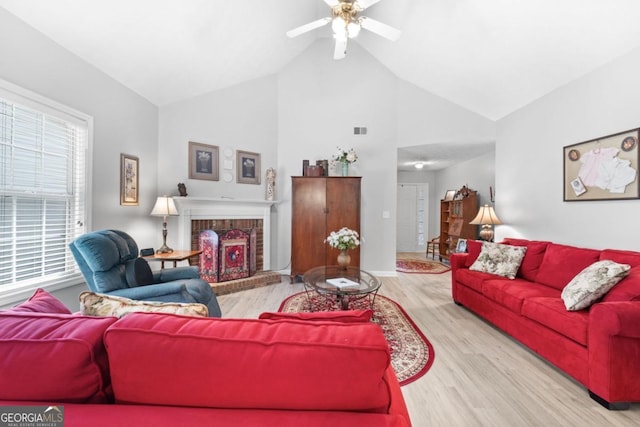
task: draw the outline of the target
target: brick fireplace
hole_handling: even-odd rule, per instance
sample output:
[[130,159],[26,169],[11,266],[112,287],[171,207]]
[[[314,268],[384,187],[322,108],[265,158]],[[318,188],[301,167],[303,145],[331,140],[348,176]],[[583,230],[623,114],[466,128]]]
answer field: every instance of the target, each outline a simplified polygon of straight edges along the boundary
[[220,198],[173,197],[179,212],[178,223],[178,235],[179,247],[197,249],[199,244],[198,239],[200,231],[208,229],[216,231],[235,229],[248,229],[255,228],[257,233],[256,256],[256,266],[258,271],[271,269],[270,252],[271,226],[271,206],[276,202],[272,201]]
[[212,230],[219,234],[219,235],[229,230],[238,229],[248,232],[254,228],[256,232],[256,244],[252,248],[252,252],[255,248],[255,262],[257,270],[264,270],[264,241],[263,219],[223,219],[213,220],[209,219],[205,220],[201,219],[195,220],[191,219],[191,249],[196,251],[199,247],[199,236],[201,231]]

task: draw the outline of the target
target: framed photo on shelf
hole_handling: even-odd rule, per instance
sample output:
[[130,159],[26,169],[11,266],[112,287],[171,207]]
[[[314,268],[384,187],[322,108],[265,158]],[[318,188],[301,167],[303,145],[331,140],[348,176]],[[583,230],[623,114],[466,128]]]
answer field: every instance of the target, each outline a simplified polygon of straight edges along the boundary
[[627,131],[567,146],[563,147],[563,201],[586,201],[632,199],[640,199],[640,189],[638,171],[640,160],[638,144],[640,128]]
[[138,157],[120,153],[120,205],[127,206],[135,206],[139,205],[139,161]]
[[217,181],[219,180],[219,148],[216,146],[190,141],[189,144],[189,179],[193,179]]
[[447,190],[445,196],[443,200],[446,201],[453,201],[456,193],[456,190]]
[[254,184],[261,184],[261,169],[260,154],[246,151],[237,150],[236,159],[237,183]]
[[466,253],[467,251],[467,240],[461,238],[457,240],[455,252],[458,253]]

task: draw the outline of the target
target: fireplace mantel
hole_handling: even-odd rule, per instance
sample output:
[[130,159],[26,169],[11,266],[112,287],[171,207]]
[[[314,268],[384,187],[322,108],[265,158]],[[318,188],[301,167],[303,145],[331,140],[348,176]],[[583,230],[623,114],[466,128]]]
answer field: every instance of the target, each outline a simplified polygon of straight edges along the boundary
[[178,222],[178,238],[180,248],[190,247],[191,241],[191,221],[203,219],[263,219],[263,270],[270,270],[271,206],[278,202],[273,201],[245,199],[223,198],[189,197],[181,197],[175,196],[174,200],[179,213]]

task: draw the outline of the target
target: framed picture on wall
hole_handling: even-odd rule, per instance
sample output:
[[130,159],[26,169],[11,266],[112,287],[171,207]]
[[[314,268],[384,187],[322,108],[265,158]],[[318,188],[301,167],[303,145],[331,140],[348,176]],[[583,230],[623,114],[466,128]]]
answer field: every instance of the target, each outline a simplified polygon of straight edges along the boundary
[[125,154],[121,154],[120,157],[120,188],[120,205],[127,206],[135,206],[139,205],[139,161],[138,157]]
[[260,154],[251,152],[237,150],[236,160],[237,180],[238,183],[255,184],[261,184]]
[[639,157],[638,141],[640,128],[627,131],[567,146],[563,147],[563,162],[564,166],[563,185],[564,201],[584,201],[630,199],[640,199],[640,188],[638,175]]
[[219,148],[216,146],[190,141],[189,144],[189,178],[192,179],[219,181]]

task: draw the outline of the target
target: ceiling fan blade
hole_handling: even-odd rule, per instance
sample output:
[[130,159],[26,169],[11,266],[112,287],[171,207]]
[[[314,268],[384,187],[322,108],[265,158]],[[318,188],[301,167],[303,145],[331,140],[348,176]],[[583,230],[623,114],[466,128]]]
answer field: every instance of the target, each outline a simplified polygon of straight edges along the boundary
[[356,2],[361,9],[363,10],[379,2],[381,0],[356,0]]
[[366,17],[360,17],[360,23],[362,27],[370,31],[388,39],[392,41],[398,40],[401,34],[401,31],[388,25],[373,19]]
[[337,37],[335,40],[334,58],[335,60],[342,59],[346,56],[346,51],[348,38],[346,37]]
[[298,36],[302,34],[313,30],[321,27],[331,22],[331,17],[325,17],[293,29],[286,32],[286,35],[291,38]]
[[339,0],[324,0],[326,4],[330,6],[332,8],[338,4],[339,2]]

